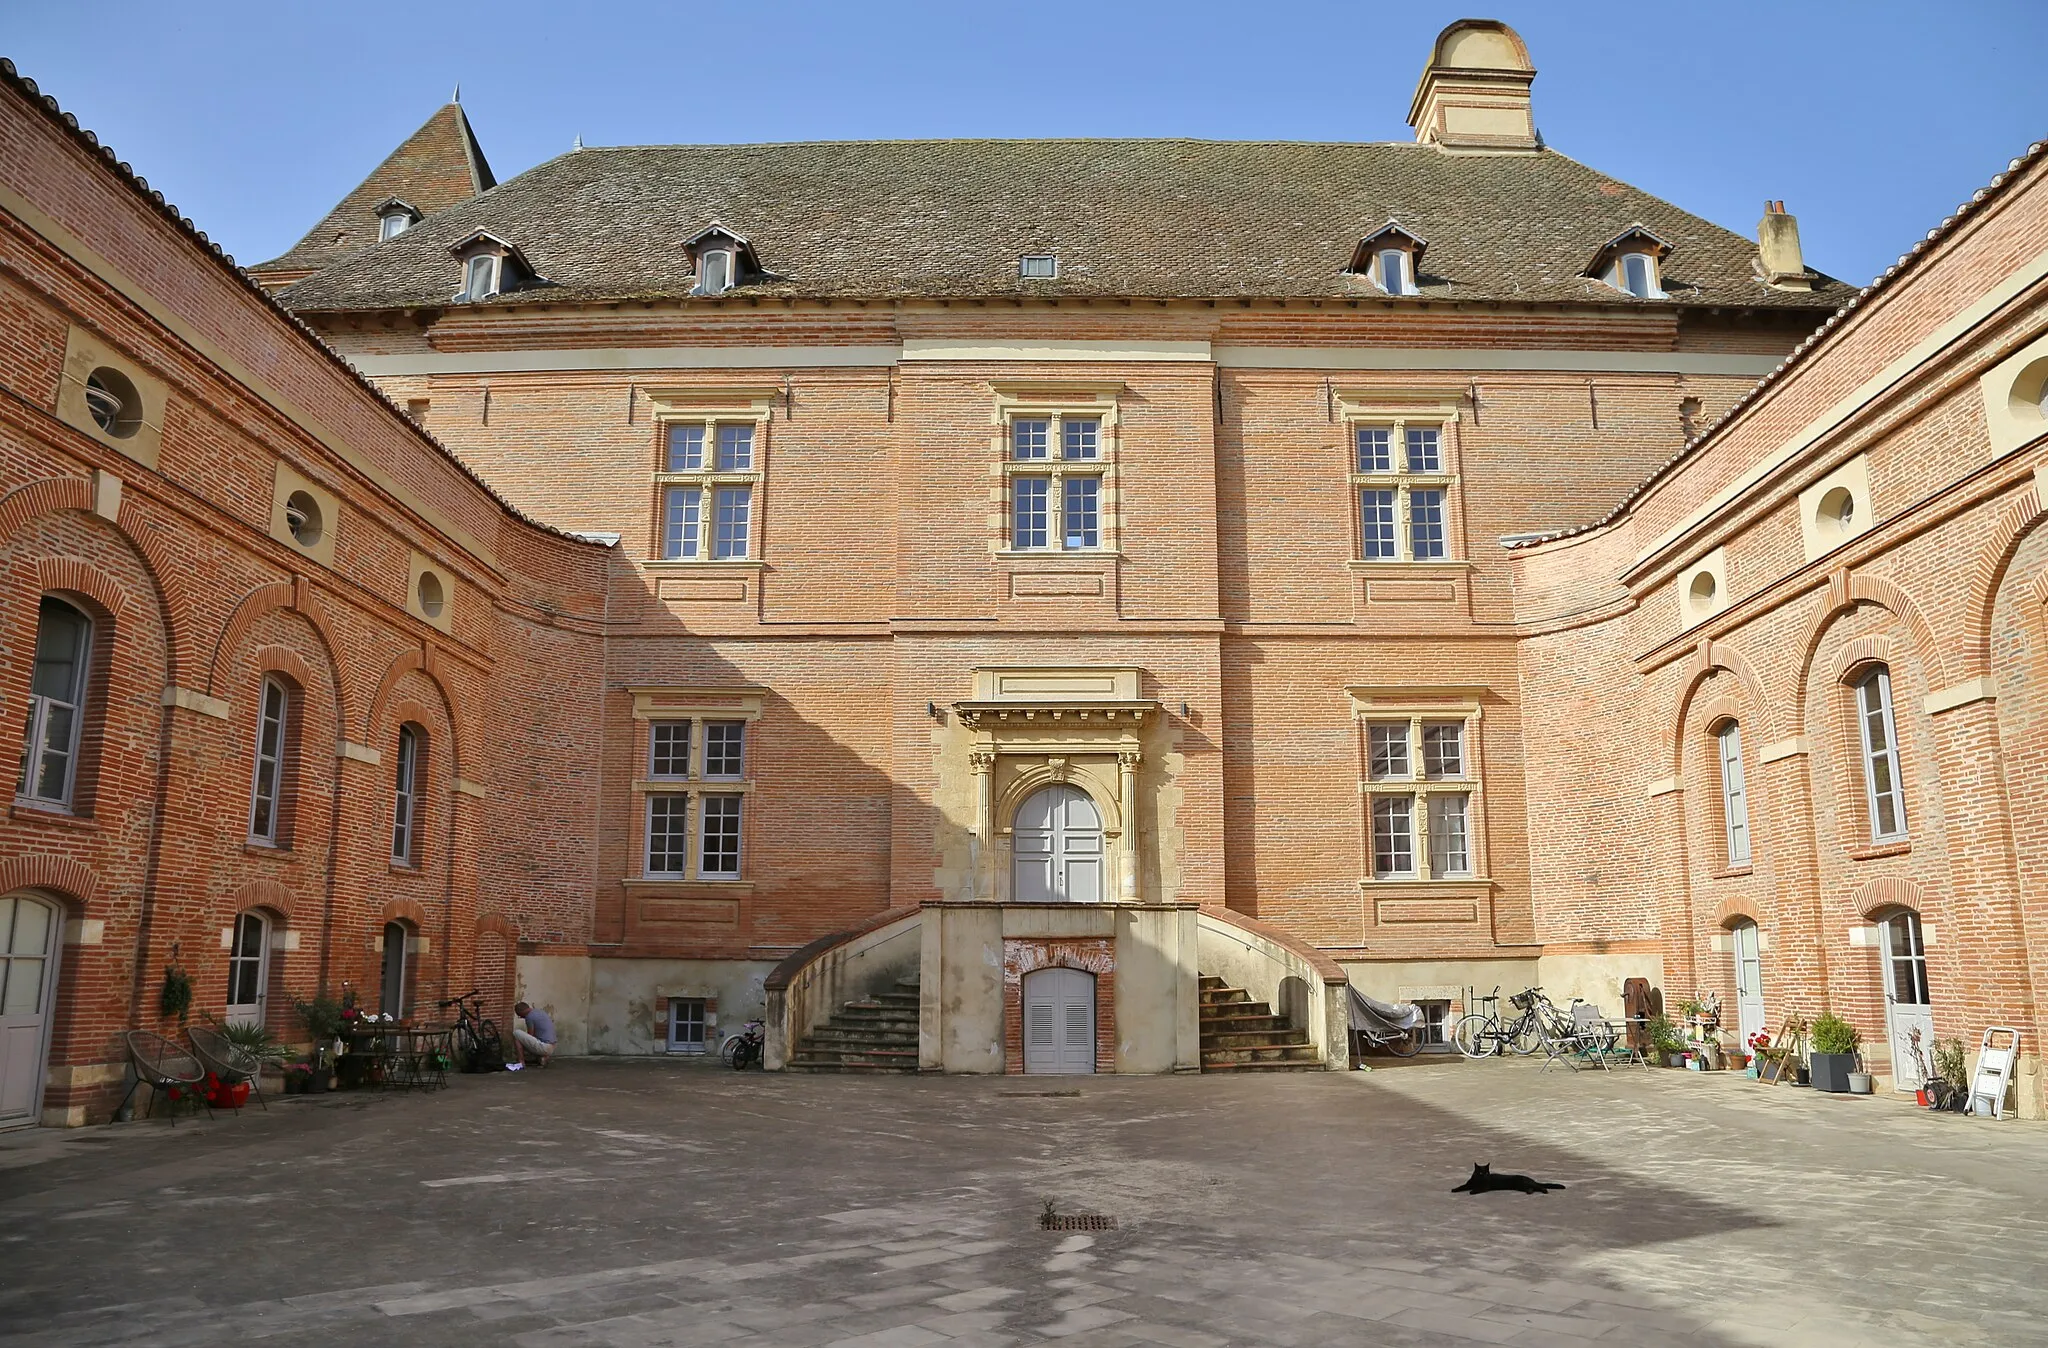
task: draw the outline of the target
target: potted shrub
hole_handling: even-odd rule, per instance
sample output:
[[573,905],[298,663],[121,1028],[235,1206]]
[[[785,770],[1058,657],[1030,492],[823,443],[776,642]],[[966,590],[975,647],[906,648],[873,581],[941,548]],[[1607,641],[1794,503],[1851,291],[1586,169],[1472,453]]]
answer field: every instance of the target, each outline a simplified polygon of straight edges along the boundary
[[321,1093],[327,1089],[331,1065],[329,1056],[338,1037],[342,1023],[342,1009],[339,1003],[325,996],[316,996],[310,999],[294,998],[295,1010],[311,1036],[312,1044],[307,1061],[309,1073],[305,1088],[307,1093]]
[[1675,1067],[1683,1066],[1686,1043],[1671,1020],[1662,1013],[1648,1018],[1645,1028],[1656,1054],[1670,1066]]
[[1937,1079],[1929,1081],[1930,1107],[1960,1112],[1968,1097],[1967,1050],[1959,1038],[1933,1040],[1934,1064]]
[[1855,1027],[1829,1011],[1825,1011],[1812,1022],[1808,1066],[1811,1082],[1815,1089],[1832,1093],[1847,1093],[1850,1088],[1848,1076],[1857,1066],[1857,1050],[1861,1037]]

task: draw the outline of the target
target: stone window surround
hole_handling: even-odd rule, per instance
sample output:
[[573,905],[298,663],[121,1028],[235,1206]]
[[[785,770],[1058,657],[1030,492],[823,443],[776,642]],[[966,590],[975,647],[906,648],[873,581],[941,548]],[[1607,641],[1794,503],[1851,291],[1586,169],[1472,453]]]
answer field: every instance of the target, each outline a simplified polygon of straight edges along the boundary
[[[1041,559],[1052,556],[1121,556],[1119,399],[1124,386],[1093,381],[1041,381],[990,383],[994,399],[990,445],[989,552],[999,557]],[[1020,549],[1012,546],[1013,504],[1011,481],[1018,476],[1051,477],[1047,547]],[[1060,515],[1064,505],[1064,479],[1068,476],[1091,476],[1101,481],[1097,503],[1098,542],[1096,547],[1066,549]],[[1046,419],[1052,422],[1047,459],[1018,461],[1012,458],[1012,425],[1016,420]],[[1063,422],[1068,418],[1098,421],[1097,457],[1087,460],[1063,460]]]
[[[648,390],[655,430],[651,531],[646,566],[679,569],[759,566],[762,558],[766,467],[770,446],[773,401],[779,391],[766,388]],[[715,492],[721,486],[749,486],[748,550],[742,558],[711,558],[709,542],[715,529]],[[673,558],[665,556],[666,502],[670,487],[696,486],[704,492],[700,514],[697,556]],[[680,423],[705,425],[705,468],[671,473],[668,469],[668,427]],[[754,427],[750,466],[747,470],[719,471],[715,457],[717,426],[744,422]]]
[[[1412,887],[1490,887],[1484,791],[1481,688],[1460,686],[1395,688],[1358,686],[1346,689],[1352,700],[1358,758],[1356,768],[1360,796],[1361,888],[1374,891]],[[1411,821],[1415,873],[1378,878],[1373,872],[1373,796],[1402,794],[1415,800]],[[1440,877],[1429,874],[1428,796],[1441,793],[1466,795],[1467,873]],[[1421,746],[1424,723],[1463,722],[1464,775],[1454,778],[1425,778]],[[1410,749],[1408,777],[1373,779],[1371,775],[1370,725],[1391,722],[1408,724]]]
[[[759,756],[759,736],[752,726],[760,720],[767,689],[754,686],[712,687],[632,686],[625,689],[633,698],[632,712],[637,768],[631,785],[637,801],[632,874],[626,878],[634,887],[682,885],[724,887],[747,884],[751,837],[756,827],[755,810],[744,802],[755,791]],[[741,868],[737,874],[702,874],[702,797],[709,795],[742,797],[740,852]],[[653,795],[681,795],[691,798],[686,810],[685,853],[687,869],[684,873],[654,873],[646,870]],[[706,778],[702,771],[705,722],[738,721],[746,724],[741,778]],[[682,777],[652,777],[651,767],[652,724],[656,721],[690,721],[689,773]]]
[[[1461,479],[1462,390],[1339,390],[1335,391],[1343,432],[1342,448],[1349,484],[1347,497],[1353,569],[1409,571],[1422,568],[1465,565]],[[1360,492],[1369,488],[1396,492],[1395,538],[1398,556],[1391,558],[1365,557]],[[1443,491],[1444,556],[1437,558],[1413,558],[1409,493],[1418,487]],[[1392,430],[1395,459],[1391,472],[1359,472],[1356,446],[1358,429],[1380,427]],[[1405,432],[1410,427],[1439,429],[1439,472],[1412,473],[1406,469]]]

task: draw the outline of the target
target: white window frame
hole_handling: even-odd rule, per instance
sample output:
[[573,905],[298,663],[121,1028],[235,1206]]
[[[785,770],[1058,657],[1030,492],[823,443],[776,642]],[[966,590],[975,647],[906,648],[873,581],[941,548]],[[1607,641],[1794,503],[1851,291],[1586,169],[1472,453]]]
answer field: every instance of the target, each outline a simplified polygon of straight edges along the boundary
[[[694,293],[707,296],[721,295],[732,289],[736,282],[736,263],[734,250],[727,248],[715,248],[702,251],[698,257],[698,281]],[[714,265],[717,270],[714,284]]]
[[410,214],[402,210],[389,210],[379,217],[379,242],[388,241],[401,235],[409,229],[413,222]]
[[[696,726],[694,720],[678,717],[653,720],[648,723],[648,739],[647,772],[650,780],[665,781],[686,780],[692,775],[691,768],[692,757],[697,748]],[[680,770],[663,771],[658,765],[665,756],[674,765],[675,756],[672,752],[664,756],[659,748],[665,729],[671,739],[679,732],[682,738]]]
[[[652,791],[645,798],[643,825],[643,873],[647,878],[666,879],[686,878],[690,873],[692,856],[691,793],[687,791]],[[666,821],[680,827],[680,839],[662,849],[663,859],[681,863],[675,868],[656,867],[656,818],[658,801]],[[677,838],[673,828],[662,833],[665,840]]]
[[419,813],[418,806],[420,745],[425,735],[410,723],[399,726],[395,765],[391,860],[396,866],[417,867],[419,863]]
[[[1455,429],[1460,419],[1454,406],[1424,408],[1376,407],[1347,400],[1344,419],[1354,565],[1374,566],[1455,564],[1462,562]],[[1368,540],[1378,536],[1377,529],[1367,529],[1367,493],[1392,493],[1392,552],[1368,552]],[[1440,518],[1433,526],[1439,535],[1440,550],[1434,554],[1418,553],[1417,492],[1437,492]],[[1435,466],[1427,468],[1411,467],[1410,434],[1435,432]],[[1387,432],[1388,444],[1384,468],[1378,458],[1360,455],[1365,432]],[[1374,498],[1375,511],[1383,508],[1383,498]]]
[[[1480,741],[1481,705],[1467,689],[1350,689],[1358,729],[1367,887],[1390,883],[1485,882],[1487,873]],[[1391,799],[1407,801],[1409,869],[1391,871],[1382,865],[1381,802]],[[1462,797],[1463,867],[1450,863],[1436,834],[1443,826],[1441,805],[1432,803],[1444,797]],[[1457,730],[1458,761],[1453,765],[1441,749],[1443,733],[1453,727]]]
[[[740,797],[740,865],[746,866],[745,820],[752,809],[743,802],[753,791],[759,748],[752,725],[760,719],[764,690],[757,688],[672,688],[632,687],[634,719],[647,723],[643,735],[645,776],[636,780],[633,787],[647,798],[641,810],[640,875],[644,880],[728,883],[743,878],[741,874],[703,871],[705,797]],[[658,870],[653,867],[655,798],[679,800],[681,870]],[[655,773],[654,738],[660,725],[686,725],[688,753],[683,773]],[[739,726],[739,771],[735,774],[709,772],[712,726]]]
[[[289,688],[279,678],[268,676],[260,680],[255,749],[248,823],[248,841],[259,845],[277,846],[280,834],[279,818],[283,807],[285,759],[291,700]],[[267,810],[267,827],[259,826],[259,817]],[[265,780],[266,767],[269,771],[269,785],[266,799]],[[271,713],[273,696],[276,701],[275,716]]]
[[[495,295],[501,291],[503,259],[496,254],[485,252],[471,255],[464,263],[462,300],[478,301]],[[479,290],[479,278],[483,286]]]
[[[715,1015],[712,1010],[712,999],[703,997],[669,997],[666,1032],[666,1052],[673,1054],[693,1055],[706,1053],[716,1025]],[[699,1035],[695,1040],[684,1040],[677,1037],[678,1021],[677,1010],[681,1007],[695,1007],[694,1022]]]
[[[745,845],[745,794],[726,790],[705,791],[698,796],[696,816],[696,852],[694,857],[698,878],[705,881],[736,882],[743,877]],[[720,806],[719,814],[723,814],[725,804],[730,804],[734,826],[731,831],[731,869],[713,871],[706,864],[713,840],[711,825],[714,801]],[[722,828],[719,834],[721,840],[726,834]]]
[[[652,560],[663,565],[728,566],[758,562],[769,414],[766,400],[744,409],[666,410],[657,414],[656,518]],[[721,555],[723,493],[745,492],[745,518],[741,550]],[[670,526],[671,492],[696,492],[695,530],[671,552]],[[702,441],[696,467],[675,467],[670,460],[670,439],[675,427],[701,427]],[[750,430],[746,466],[722,466],[725,429],[742,427]]]
[[[85,609],[61,596],[48,594],[38,596],[38,618],[34,646],[29,654],[29,692],[21,775],[17,784],[17,798],[39,807],[69,810],[75,798],[83,726],[87,715],[96,621]],[[34,692],[34,671],[43,635],[41,610],[45,603],[60,604],[78,616],[82,625],[68,699]],[[57,796],[43,796],[37,790],[44,772],[46,758],[55,755],[63,760],[63,782]],[[70,712],[69,732],[61,749],[49,744],[49,719],[57,710]]]
[[[1390,295],[1412,295],[1418,292],[1412,278],[1413,260],[1411,253],[1406,249],[1395,247],[1383,247],[1376,253],[1376,263],[1381,290]],[[1389,263],[1393,265],[1390,273]]]
[[[1895,720],[1889,667],[1879,665],[1865,669],[1852,688],[1861,745],[1861,763],[1872,842],[1898,841],[1910,836],[1900,765],[1899,743]],[[1888,798],[1892,806],[1895,830],[1883,830],[1881,801]],[[1890,790],[1881,792],[1877,782],[1880,763],[1889,770]],[[1873,718],[1886,742],[1877,745],[1871,734]],[[1878,703],[1874,708],[1867,705],[1867,694],[1874,692]]]
[[[235,923],[229,930],[228,986],[225,1017],[229,1024],[264,1024],[267,1008],[267,977],[271,946],[272,926],[263,914],[254,910],[245,910],[236,915]],[[245,970],[254,965],[254,998],[246,1001],[235,1001],[238,984]],[[255,954],[244,953],[245,924],[255,927],[257,940]]]
[[[1121,545],[1118,478],[1118,406],[1114,396],[1092,390],[1072,397],[1048,397],[1043,389],[1008,391],[998,385],[998,404],[994,420],[997,430],[991,441],[993,478],[991,552],[1033,557],[1054,554],[1097,556],[1118,554]],[[1045,479],[1045,544],[1031,545],[1019,541],[1017,523],[1018,479]],[[1068,544],[1069,479],[1095,479],[1095,541]],[[1020,459],[1015,454],[1017,426],[1025,421],[1046,423],[1045,457]],[[1093,424],[1092,456],[1070,455],[1069,432]]]
[[[1030,280],[1056,279],[1058,275],[1058,261],[1056,255],[1036,254],[1026,254],[1019,257],[1019,278]],[[1034,265],[1043,264],[1043,270],[1033,270]]]
[[1742,757],[1740,724],[1729,719],[1721,723],[1714,732],[1720,771],[1721,794],[1727,862],[1731,868],[1751,864],[1752,853],[1745,773]]
[[[747,779],[747,722],[743,719],[704,718],[701,724],[701,775],[704,781],[725,782],[739,782]],[[739,740],[739,770],[713,772],[711,748],[714,726],[722,732],[737,729]]]
[[[1611,287],[1622,293],[1638,299],[1663,299],[1668,297],[1661,284],[1661,266],[1655,253],[1648,250],[1631,248],[1616,254],[1604,278]],[[1641,258],[1648,289],[1640,295],[1629,287],[1627,272],[1630,258]]]

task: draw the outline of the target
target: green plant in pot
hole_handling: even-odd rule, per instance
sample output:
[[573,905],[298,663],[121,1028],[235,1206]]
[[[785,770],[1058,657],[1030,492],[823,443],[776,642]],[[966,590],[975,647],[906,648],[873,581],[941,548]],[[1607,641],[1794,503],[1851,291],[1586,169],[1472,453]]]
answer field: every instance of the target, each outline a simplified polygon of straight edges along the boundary
[[1808,1063],[1811,1085],[1818,1090],[1834,1093],[1846,1093],[1850,1090],[1849,1075],[1856,1070],[1860,1034],[1854,1026],[1829,1011],[1825,1011],[1812,1022]]
[[309,999],[294,998],[295,1011],[311,1036],[312,1048],[308,1056],[308,1065],[311,1071],[305,1087],[307,1093],[320,1093],[326,1090],[330,1068],[329,1053],[339,1034],[342,1024],[342,1008],[337,1001],[322,994]]
[[1645,1028],[1654,1050],[1660,1059],[1668,1063],[1686,1051],[1687,1043],[1667,1015],[1658,1014],[1650,1017],[1646,1023]]

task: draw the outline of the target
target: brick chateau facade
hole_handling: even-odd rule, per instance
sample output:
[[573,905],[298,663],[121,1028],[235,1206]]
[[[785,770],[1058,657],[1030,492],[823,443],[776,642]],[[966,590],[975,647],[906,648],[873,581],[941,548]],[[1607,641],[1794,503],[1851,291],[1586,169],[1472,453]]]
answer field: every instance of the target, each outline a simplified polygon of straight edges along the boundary
[[[771,1067],[1162,1071],[1343,1063],[1343,986],[1455,1018],[1473,994],[1534,983],[1617,1010],[1622,979],[1721,994],[1729,1032],[1831,1007],[1862,1027],[1872,1069],[1911,1082],[1910,1037],[2023,1029],[2022,1109],[2041,1112],[2035,987],[2046,991],[2048,572],[2038,531],[2048,359],[2048,217],[2032,152],[1864,292],[1808,270],[1782,207],[1742,238],[1558,155],[1535,134],[1529,53],[1504,25],[1467,20],[1439,36],[1410,107],[1414,143],[953,142],[579,148],[499,184],[459,106],[443,108],[286,255],[242,274],[12,74],[0,124],[0,557],[0,730],[28,746],[0,852],[11,990],[1,1120],[81,1121],[121,1082],[117,1031],[154,1026],[164,966],[189,970],[199,1008],[295,1029],[286,994],[351,985],[411,1015],[477,983],[502,1017],[515,990],[553,1010],[570,1053],[692,1053],[765,1016]],[[1271,1050],[1203,1034],[1204,979],[1249,989],[1293,1034]]]

